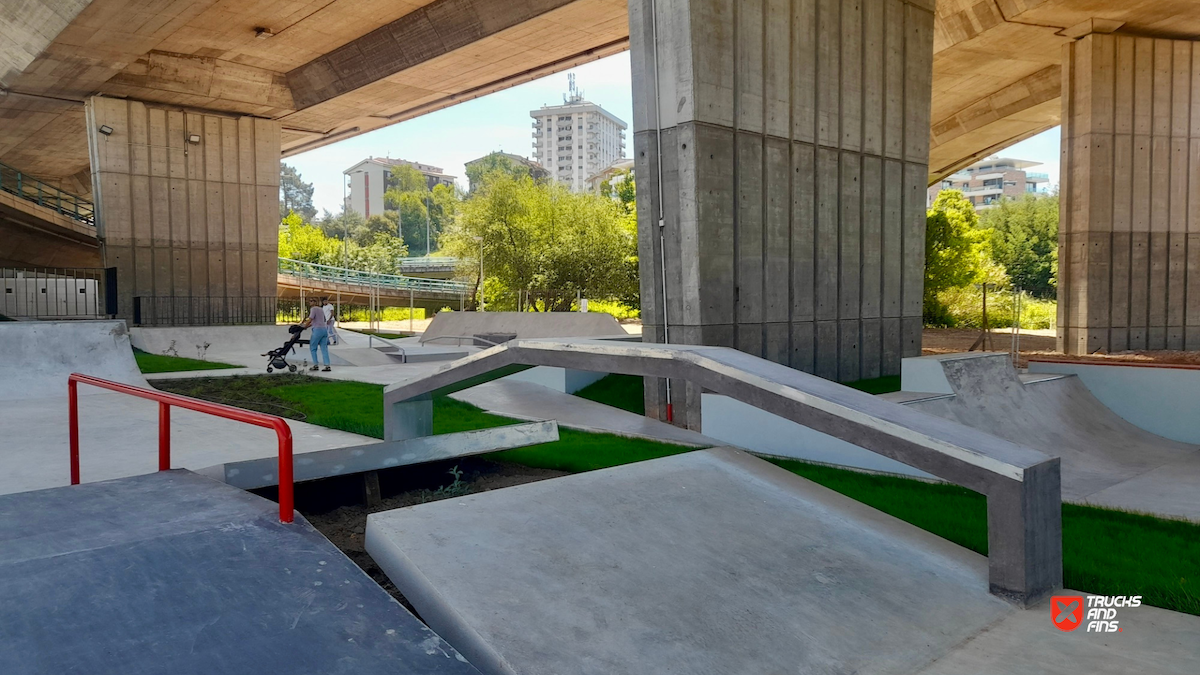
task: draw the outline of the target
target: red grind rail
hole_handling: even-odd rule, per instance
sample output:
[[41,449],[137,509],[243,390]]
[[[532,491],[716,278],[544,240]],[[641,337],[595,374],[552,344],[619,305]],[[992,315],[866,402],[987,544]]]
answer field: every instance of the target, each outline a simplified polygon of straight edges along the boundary
[[293,523],[294,500],[293,493],[293,443],[290,428],[283,418],[170,393],[123,384],[73,372],[68,378],[69,400],[70,467],[72,485],[80,484],[78,404],[77,384],[80,383],[159,402],[159,472],[171,469],[170,446],[170,407],[174,406],[275,430],[278,438],[278,461],[280,522]]

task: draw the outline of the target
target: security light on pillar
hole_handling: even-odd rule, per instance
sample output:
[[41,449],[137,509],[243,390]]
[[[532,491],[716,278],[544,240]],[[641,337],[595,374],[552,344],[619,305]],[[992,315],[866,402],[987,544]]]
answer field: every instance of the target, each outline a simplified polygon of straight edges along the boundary
[[192,133],[187,136],[187,142],[191,144],[198,144],[202,141],[200,135]]

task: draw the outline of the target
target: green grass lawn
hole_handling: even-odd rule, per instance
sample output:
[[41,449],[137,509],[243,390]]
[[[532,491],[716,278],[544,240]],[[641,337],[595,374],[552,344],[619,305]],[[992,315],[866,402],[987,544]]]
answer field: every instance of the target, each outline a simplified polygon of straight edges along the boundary
[[[1147,605],[1200,615],[1200,525],[1108,509],[1064,503],[1063,514],[1064,586],[1089,593],[1108,595],[1141,595]],[[982,495],[954,485],[936,484],[898,477],[868,474],[790,460],[770,458],[772,463],[981,554],[987,554],[986,500]]]
[[643,377],[637,376],[614,374],[610,374],[575,393],[576,396],[604,404],[641,415],[645,415],[643,385]]
[[407,333],[384,331],[369,329],[358,329],[352,330],[339,328],[339,330],[343,330],[360,333],[366,335],[374,335],[374,336],[386,339],[396,339],[412,337],[413,333]]
[[[641,415],[645,414],[644,405],[642,377],[616,374],[611,374],[575,393],[577,396]],[[845,385],[873,394],[888,393],[900,390],[900,376],[886,376],[885,377],[848,383]]]
[[[1087,506],[1063,504],[1064,579],[1066,586],[1092,594],[1142,595],[1146,604],[1200,615],[1200,525]],[[246,407],[379,438],[383,437],[382,385],[334,381],[285,374],[273,376],[249,376],[168,381],[159,383],[160,388]],[[988,552],[985,497],[960,487],[771,458],[779,466],[981,554]],[[688,448],[636,439],[561,429],[559,442],[489,454],[487,458],[576,473],[685,452]],[[518,422],[485,412],[468,404],[444,397],[434,400],[434,434],[441,434],[500,426]]]
[[237,365],[173,356],[152,354],[134,348],[134,356],[140,370],[144,374],[237,368],[242,367]]

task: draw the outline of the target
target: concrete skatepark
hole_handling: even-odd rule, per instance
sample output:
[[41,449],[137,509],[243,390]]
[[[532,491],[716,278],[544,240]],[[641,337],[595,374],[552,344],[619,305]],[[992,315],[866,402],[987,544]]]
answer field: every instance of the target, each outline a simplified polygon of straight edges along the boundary
[[[1073,355],[1130,348],[1195,349],[1200,346],[1195,194],[1200,142],[1200,25],[1190,2],[1086,0],[531,0],[350,0],[225,3],[214,0],[27,0],[0,5],[0,264],[103,267],[105,311],[118,320],[162,319],[192,327],[159,329],[81,323],[69,328],[0,327],[19,359],[2,364],[0,511],[1,592],[0,658],[5,671],[256,672],[281,666],[297,672],[472,672],[534,673],[705,672],[1200,672],[1197,617],[1139,607],[1119,637],[1061,633],[1046,621],[1046,597],[1061,588],[1063,497],[1188,517],[1195,513],[1195,436],[1154,418],[1153,404],[1122,404],[1118,391],[1200,391],[1193,383],[1084,371],[1019,376],[986,359],[941,359],[928,387],[877,398],[835,384],[899,374],[921,354],[926,188],[961,166],[1062,123],[1058,351]],[[274,523],[269,503],[235,488],[271,484],[272,435],[183,411],[173,415],[175,469],[154,474],[154,404],[83,389],[83,485],[67,487],[64,376],[77,369],[144,386],[127,347],[228,360],[244,367],[207,376],[262,372],[261,352],[287,336],[194,326],[273,319],[282,287],[277,245],[281,159],[625,50],[631,51],[642,315],[646,343],[468,327],[453,332],[516,337],[495,348],[350,338],[329,377],[386,384],[385,442],[294,423],[297,478],[342,475],[545,439],[568,425],[713,448],[720,445],[947,481],[985,495],[989,545],[986,559],[794,477],[741,450],[713,449],[374,515],[367,538],[428,626],[367,582],[306,522]],[[431,435],[431,396],[444,393],[528,420],[524,427],[467,436]],[[647,417],[572,402],[586,373],[643,376]]]
[[[1101,646],[1049,629],[1042,592],[1015,605],[996,595],[998,541],[989,560],[786,472],[740,450],[719,448],[372,515],[367,526],[367,549],[427,622],[404,645],[421,644],[430,628],[483,673],[646,672],[726,672],[740,662],[745,672],[806,671],[844,666],[885,673],[948,672],[967,666],[975,672],[1019,672],[996,664],[1019,641],[1028,652],[1101,672],[1128,672],[1144,654],[1168,655],[1161,672],[1194,673],[1200,654],[1190,639],[1200,628],[1197,618],[1144,607],[1128,619],[1146,628],[1117,647]],[[47,499],[69,513],[77,489],[28,491],[66,484],[65,440],[54,441],[66,404],[56,382],[75,369],[145,386],[133,362],[122,322],[0,325],[11,342],[36,346],[4,374],[42,398],[7,402],[0,424],[7,437],[22,428],[3,456],[11,513],[29,499]],[[121,443],[82,446],[84,482],[116,499],[128,489],[145,502],[176,499],[144,480],[158,475],[215,496],[272,484],[272,435],[232,428],[221,436],[219,420],[199,415],[173,417],[179,463],[199,474],[153,473],[154,409],[116,394],[98,393],[82,397],[84,439],[113,434]],[[476,384],[453,395],[494,409],[525,400],[525,420],[560,409],[579,427],[657,438],[702,447],[719,444],[713,438],[644,418],[641,427],[611,413],[590,417],[588,406],[572,411],[561,402],[568,393],[511,376],[484,383],[503,355],[548,349],[544,368],[596,365],[572,360],[581,351],[606,360],[612,373],[624,370],[607,354],[646,353],[642,344],[596,339],[521,338],[453,362],[338,367],[331,375],[367,381],[393,377],[387,400],[394,406],[410,392],[449,387],[466,373]],[[307,464],[328,476],[336,464],[346,473],[451,457],[558,437],[549,421],[496,429],[516,438],[486,436],[422,448],[436,437],[391,432],[386,443],[291,421],[297,440],[296,479],[316,478],[303,462],[328,453],[328,461]],[[884,421],[883,434],[898,434],[896,424],[940,435],[971,419],[963,414],[951,424],[917,411],[922,405],[954,399],[944,393],[918,395],[905,407],[813,378],[808,403],[838,417],[866,405],[870,418],[850,416],[871,446],[871,419]],[[1029,451],[968,436],[949,436],[984,455],[952,460],[975,469],[949,469],[954,476],[1002,474],[1007,470],[988,457],[1048,462],[1050,445]],[[1005,375],[1004,369],[955,369],[944,359],[926,359],[943,370],[944,388],[975,386],[986,392],[1014,386],[1002,378],[985,386],[978,374]],[[385,595],[353,616],[304,614],[331,630],[346,618],[362,623],[376,605],[398,607]],[[212,331],[215,338],[249,348],[266,329]],[[1087,455],[1063,455],[1063,495],[1072,495],[1073,478]],[[150,543],[179,526],[137,522],[116,525],[131,532],[148,526]],[[881,634],[847,629],[836,617],[854,615]],[[777,366],[730,351],[738,369]],[[353,464],[353,455],[364,450],[379,455],[377,464]],[[1126,423],[1118,428],[1139,441],[1157,438]],[[957,359],[995,366],[998,355]],[[943,474],[938,460],[925,458],[916,464]],[[830,424],[812,419],[814,428],[846,435]],[[1040,375],[1033,379],[1075,382],[1072,376]],[[188,526],[189,537],[206,537],[204,527]],[[190,584],[182,585],[180,602],[190,602]],[[62,664],[89,652],[64,652]],[[1104,406],[1087,398],[1089,416]],[[63,564],[104,565],[100,559]],[[367,664],[375,656],[355,652]]]

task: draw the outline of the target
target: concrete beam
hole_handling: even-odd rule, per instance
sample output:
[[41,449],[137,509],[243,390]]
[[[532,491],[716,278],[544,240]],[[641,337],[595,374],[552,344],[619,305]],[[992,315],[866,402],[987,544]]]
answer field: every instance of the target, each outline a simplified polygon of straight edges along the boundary
[[437,0],[289,72],[286,77],[291,88],[296,108],[303,109],[334,98],[455,50],[568,4],[575,0],[523,0],[515,2],[489,3],[484,0]]
[[1030,606],[1062,585],[1060,473],[1058,458],[883,400],[824,379],[728,348],[630,343],[595,340],[515,340],[458,361],[428,376],[392,385],[385,390],[385,416],[412,417],[414,408],[433,396],[500,376],[520,367],[547,366],[681,380],[708,391],[724,395],[984,494],[988,497],[990,591],[1021,606]]

